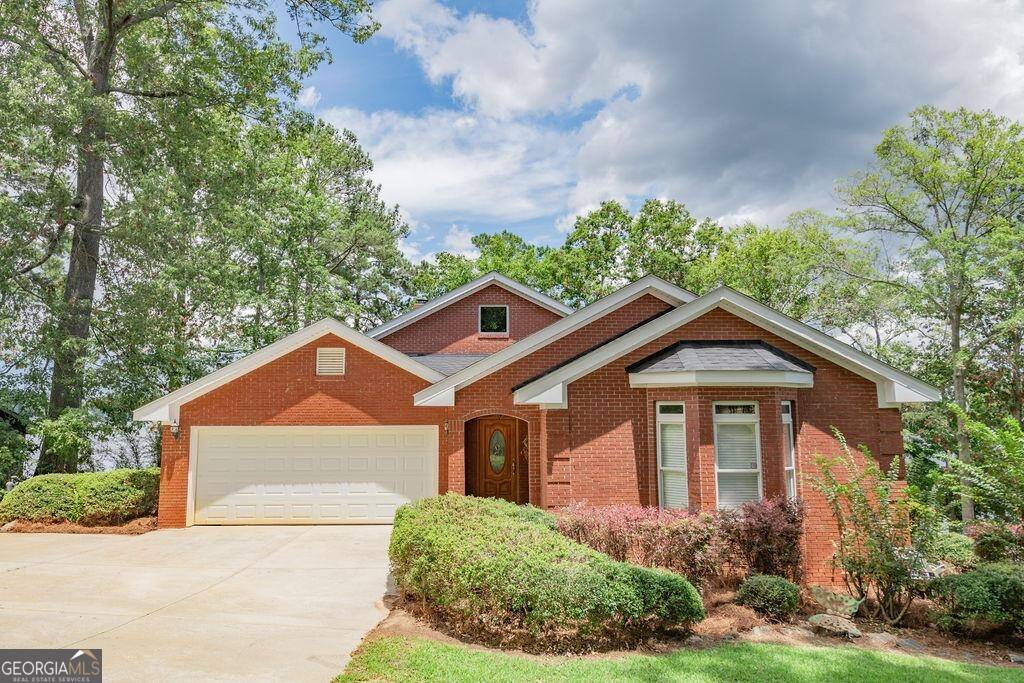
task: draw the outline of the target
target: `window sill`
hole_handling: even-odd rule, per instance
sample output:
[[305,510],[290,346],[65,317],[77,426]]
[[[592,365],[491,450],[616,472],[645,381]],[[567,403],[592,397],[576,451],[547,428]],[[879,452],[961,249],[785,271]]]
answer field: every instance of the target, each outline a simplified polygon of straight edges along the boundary
[[478,332],[478,339],[508,339],[510,335],[506,332]]

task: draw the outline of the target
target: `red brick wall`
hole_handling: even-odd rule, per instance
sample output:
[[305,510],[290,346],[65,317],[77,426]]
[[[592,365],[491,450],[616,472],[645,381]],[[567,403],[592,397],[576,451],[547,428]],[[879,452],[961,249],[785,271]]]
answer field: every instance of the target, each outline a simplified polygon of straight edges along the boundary
[[[561,316],[500,286],[490,285],[440,310],[430,314],[390,334],[380,338],[381,341],[405,353],[423,354],[444,353],[493,353],[559,320]],[[478,332],[478,308],[482,305],[507,305],[509,317],[509,335],[503,338],[480,336]]]
[[[622,503],[656,505],[658,500],[654,429],[654,401],[679,400],[686,402],[690,497],[692,505],[709,510],[716,506],[715,461],[713,441],[712,402],[724,400],[755,400],[759,403],[763,485],[766,496],[784,493],[782,426],[779,405],[782,400],[795,401],[794,430],[796,434],[798,493],[809,506],[804,545],[809,581],[828,584],[834,580],[829,564],[838,530],[822,496],[815,491],[809,479],[815,471],[814,455],[837,455],[840,448],[830,429],[835,425],[853,445],[864,443],[880,460],[902,453],[901,420],[898,409],[878,409],[875,384],[723,310],[716,309],[568,385],[569,410],[564,412],[569,422],[570,499],[601,505]],[[740,388],[630,389],[625,367],[679,340],[761,339],[816,366],[815,381],[812,389]]]
[[[413,407],[412,395],[430,383],[333,335],[326,335],[182,406],[179,419],[180,437],[175,439],[165,426],[162,440],[161,485],[158,520],[161,527],[179,527],[185,525],[190,426],[210,425],[439,425],[439,440],[447,438],[442,427],[449,409]],[[338,377],[318,377],[315,373],[316,347],[346,347],[346,374]],[[447,490],[447,473],[443,461],[439,473],[440,491]]]

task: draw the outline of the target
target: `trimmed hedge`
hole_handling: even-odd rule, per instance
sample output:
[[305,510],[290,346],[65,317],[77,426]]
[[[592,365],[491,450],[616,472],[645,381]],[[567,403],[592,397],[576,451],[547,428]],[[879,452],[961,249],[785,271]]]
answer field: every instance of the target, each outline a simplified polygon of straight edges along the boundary
[[490,644],[519,647],[531,651],[575,651],[631,644],[659,630],[684,628],[705,616],[698,591],[682,577],[667,571],[645,568],[619,562],[571,540],[553,530],[554,520],[547,513],[503,501],[448,494],[401,506],[396,514],[389,552],[396,583],[406,597],[420,601],[422,606],[456,632]]
[[126,469],[74,474],[50,474],[33,477],[19,483],[0,500],[0,523],[16,520],[48,522],[72,522],[88,526],[115,525],[140,517],[155,514],[159,488],[159,468]]
[[798,586],[782,577],[769,575],[753,575],[742,584],[737,593],[736,601],[740,604],[748,607],[772,620],[780,621],[787,620],[795,614],[799,605],[799,590]]
[[940,578],[932,583],[931,590],[934,599],[941,609],[937,622],[943,628],[973,635],[981,635],[997,631],[1024,631],[1024,566],[1007,562],[980,565],[972,571]]

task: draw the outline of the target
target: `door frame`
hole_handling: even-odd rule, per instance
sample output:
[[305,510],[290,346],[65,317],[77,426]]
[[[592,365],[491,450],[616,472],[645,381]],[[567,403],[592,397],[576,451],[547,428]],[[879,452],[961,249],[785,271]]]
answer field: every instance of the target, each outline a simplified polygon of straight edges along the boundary
[[[515,434],[517,470],[513,477],[515,500],[516,504],[526,504],[530,502],[530,470],[529,421],[518,416],[505,413],[488,413],[465,420],[463,424],[463,462],[464,490],[467,495],[481,495],[476,491],[480,468],[486,464],[482,453],[476,455],[477,461],[470,467],[471,459],[471,433],[474,440],[478,437],[476,427],[483,420],[498,418],[508,420],[515,423]],[[525,477],[525,486],[520,484]],[[471,480],[470,471],[474,475]]]
[[383,431],[411,427],[431,430],[435,447],[435,457],[427,461],[432,465],[429,472],[431,488],[427,489],[437,492],[439,488],[439,469],[440,451],[439,428],[437,424],[369,425],[353,425],[214,425],[190,426],[188,430],[189,446],[186,503],[186,527],[195,526],[195,514],[199,436],[204,433],[223,431],[230,432],[242,432],[255,429],[269,433],[316,429],[374,429]]

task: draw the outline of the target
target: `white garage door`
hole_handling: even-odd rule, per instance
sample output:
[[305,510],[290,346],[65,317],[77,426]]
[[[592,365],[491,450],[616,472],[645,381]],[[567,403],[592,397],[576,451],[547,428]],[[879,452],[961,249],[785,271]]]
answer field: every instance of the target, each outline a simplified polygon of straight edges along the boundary
[[193,524],[289,524],[372,523],[391,522],[396,508],[405,502],[437,494],[438,434],[436,426],[381,427],[194,427],[195,448]]

